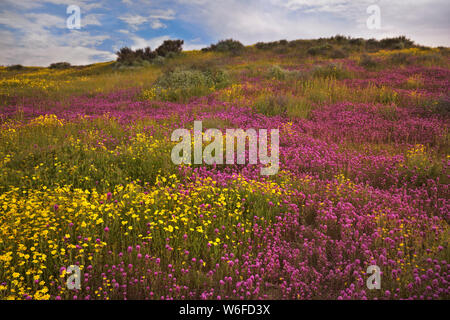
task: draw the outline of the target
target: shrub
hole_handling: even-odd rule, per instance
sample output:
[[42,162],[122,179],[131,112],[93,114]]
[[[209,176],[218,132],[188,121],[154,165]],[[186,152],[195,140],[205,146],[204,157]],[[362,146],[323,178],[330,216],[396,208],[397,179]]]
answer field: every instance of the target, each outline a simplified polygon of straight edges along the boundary
[[312,105],[306,98],[302,97],[297,97],[290,95],[277,94],[279,95],[260,96],[256,101],[254,106],[255,112],[263,114],[267,116],[286,115],[293,118],[301,118],[305,119],[308,118],[312,109]]
[[293,118],[297,118],[306,119],[310,118],[310,115],[313,108],[312,104],[304,97],[295,97],[295,98],[291,100],[286,109],[286,113],[288,117]]
[[269,116],[282,115],[287,111],[287,107],[289,103],[291,98],[285,95],[270,95],[268,96],[262,96],[257,99],[254,106],[255,111],[264,115]]
[[341,79],[348,78],[349,76],[349,72],[339,63],[331,63],[324,66],[317,66],[313,69],[312,74],[315,77],[319,77],[326,78],[328,77],[337,79]]
[[[154,51],[153,52],[149,46],[143,49],[136,49],[135,51],[127,47],[123,47],[116,53],[118,57],[117,61],[120,67],[122,65],[129,66],[136,66],[145,65],[142,61],[153,62],[160,57],[173,57],[177,54],[182,51],[183,40],[165,40],[163,44]],[[154,63],[157,64],[161,64],[162,59],[160,59]]]
[[117,51],[116,54],[118,56],[117,61],[118,62],[125,64],[131,64],[136,58],[135,52],[131,49],[127,47],[124,47]]
[[66,69],[71,67],[71,64],[67,62],[57,62],[59,63],[54,63],[50,64],[49,68],[52,69]]
[[184,41],[182,40],[165,40],[162,45],[156,49],[156,54],[159,56],[165,57],[170,53],[172,53],[176,54],[181,52]]
[[411,55],[406,53],[400,52],[399,52],[391,55],[390,54],[389,61],[389,62],[396,65],[409,64]]
[[406,48],[411,48],[415,46],[413,41],[412,41],[408,39],[404,36],[399,36],[401,37],[390,38],[386,38],[379,41],[375,39],[370,39],[366,41],[366,50],[371,51],[377,51],[381,49],[388,50],[400,50]]
[[410,48],[414,46],[414,42],[408,39],[404,36],[399,36],[401,37],[390,38],[386,38],[379,41],[379,46],[383,49],[391,49],[395,50],[399,49]]
[[330,58],[337,59],[342,59],[348,57],[348,53],[341,49],[334,49],[330,54]]
[[150,47],[146,47],[143,52],[142,54],[142,58],[145,60],[150,61],[156,58],[157,56],[157,54],[156,53],[152,51]]
[[320,55],[324,55],[333,47],[329,44],[325,44],[318,46],[310,47],[307,51],[308,54],[313,56]]
[[287,78],[287,71],[283,69],[280,66],[276,65],[275,65],[270,68],[268,75],[271,79],[284,80]]
[[264,50],[272,49],[282,47],[286,47],[291,45],[293,43],[286,40],[279,40],[281,41],[265,42],[259,42],[255,44],[255,46],[257,49]]
[[10,71],[15,71],[24,69],[24,67],[22,65],[18,64],[14,65],[12,65],[7,67],[7,70]]
[[364,39],[360,38],[353,38],[349,40],[349,44],[353,46],[360,46],[364,44]]
[[367,69],[372,69],[376,67],[377,67],[378,64],[376,60],[373,59],[370,55],[364,54],[360,56],[359,65]]
[[225,72],[220,70],[214,72],[210,71],[204,72],[197,70],[176,70],[163,75],[155,82],[155,96],[162,100],[178,102],[186,102],[190,98],[196,96],[203,96],[208,94],[217,89],[221,89],[229,85],[231,82],[229,75]]
[[212,44],[209,48],[205,48],[201,50],[203,51],[207,51],[226,52],[230,52],[234,54],[238,54],[242,52],[245,48],[243,44],[240,42],[236,40],[230,39],[226,39],[228,40],[222,40],[217,43],[218,44]]
[[423,64],[427,66],[433,66],[440,65],[444,63],[444,59],[443,58],[440,54],[436,53],[428,53],[430,54],[426,54],[420,55],[415,58],[415,62],[419,64]]
[[420,74],[416,74],[411,76],[406,80],[405,87],[408,89],[417,89],[424,85],[424,81]]
[[435,109],[437,113],[446,116],[450,116],[450,95],[447,94],[447,95],[442,96],[438,101],[436,105]]
[[158,56],[152,60],[151,63],[155,65],[160,66],[164,65],[166,58],[159,56]]
[[346,37],[342,35],[337,35],[333,37],[332,36],[330,40],[335,42],[339,44],[343,44],[347,42],[348,41],[350,40]]

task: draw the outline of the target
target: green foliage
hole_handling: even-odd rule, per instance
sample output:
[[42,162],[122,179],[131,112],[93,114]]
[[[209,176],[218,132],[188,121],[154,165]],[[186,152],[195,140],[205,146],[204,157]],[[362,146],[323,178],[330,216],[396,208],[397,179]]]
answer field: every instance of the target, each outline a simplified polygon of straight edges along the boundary
[[165,40],[162,45],[155,50],[156,54],[159,56],[165,57],[169,54],[176,54],[181,52],[184,41],[182,40]]
[[312,109],[312,104],[303,97],[297,97],[290,95],[279,94],[275,95],[264,95],[259,97],[254,104],[254,108],[257,113],[263,114],[267,116],[284,115],[293,118],[308,118]]
[[442,65],[446,62],[445,61],[440,53],[428,53],[430,54],[425,54],[415,57],[415,62],[426,66],[438,66]]
[[359,65],[367,69],[373,69],[377,67],[378,65],[377,61],[369,55],[366,54],[362,54],[359,61]]
[[449,115],[450,117],[450,95],[448,94],[444,95],[438,100],[438,101],[435,108],[437,113],[448,117]]
[[346,51],[337,48],[337,49],[332,50],[330,54],[330,58],[337,59],[343,59],[348,57],[348,53]]
[[222,70],[214,71],[207,71],[203,72],[198,70],[177,70],[163,75],[155,83],[156,92],[155,94],[159,99],[169,101],[184,102],[188,101],[191,97],[195,97],[207,95],[215,90],[224,88],[231,84],[231,81],[228,73]]
[[277,65],[275,65],[271,67],[269,71],[269,77],[274,79],[281,80],[285,80],[287,77],[288,71],[287,71],[283,69],[279,66]]
[[316,46],[312,47],[307,50],[307,53],[312,56],[322,55],[326,55],[332,48],[333,47],[329,44],[327,43],[319,46]]
[[18,64],[14,65],[12,65],[7,67],[7,70],[10,71],[16,71],[24,69],[24,67],[22,65]]
[[400,65],[409,64],[411,61],[411,54],[406,53],[402,52],[397,52],[399,53],[393,53],[389,58],[389,62],[395,65]]
[[258,98],[255,103],[254,108],[256,112],[269,116],[282,115],[287,111],[287,107],[290,102],[291,97],[284,95],[273,95],[265,96],[265,95]]
[[322,66],[316,66],[312,71],[312,75],[315,77],[320,77],[325,78],[329,77],[337,79],[343,79],[348,78],[350,77],[350,73],[339,63],[332,63]]
[[50,64],[49,68],[52,69],[66,69],[71,67],[71,64],[67,62],[57,62],[59,63],[54,63]]
[[[153,52],[149,46],[144,49],[133,50],[127,47],[123,47],[116,53],[118,57],[117,60],[120,66],[135,66],[146,65],[141,63],[144,61],[152,62],[159,57],[168,57],[172,58],[178,54],[182,51],[183,40],[165,40],[163,44],[154,51]],[[161,60],[156,62],[156,64],[161,65]]]
[[226,39],[228,40],[222,40],[220,41],[216,44],[212,44],[211,46],[207,48],[203,48],[202,51],[206,51],[225,52],[229,52],[235,54],[240,54],[245,49],[244,45],[240,42],[236,40],[230,39]]

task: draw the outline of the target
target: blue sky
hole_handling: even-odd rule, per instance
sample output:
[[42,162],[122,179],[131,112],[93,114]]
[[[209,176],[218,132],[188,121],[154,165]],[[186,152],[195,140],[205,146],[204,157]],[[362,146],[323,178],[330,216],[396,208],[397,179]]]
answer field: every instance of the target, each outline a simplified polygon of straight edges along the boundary
[[[67,61],[73,64],[85,64],[116,59],[113,53],[123,46],[138,48],[149,46],[154,49],[166,39],[185,39],[185,50],[199,49],[219,40],[232,37],[248,45],[261,41],[304,39],[324,37],[340,34],[356,37],[377,38],[405,35],[421,44],[433,46],[450,46],[450,6],[447,0],[274,0],[85,0],[0,0],[0,65],[16,64],[46,66],[52,62]],[[81,30],[67,29],[66,19],[70,16],[66,12],[68,5],[78,5],[81,11]],[[380,7],[380,29],[368,29],[366,22],[370,15],[366,10],[371,4]]]

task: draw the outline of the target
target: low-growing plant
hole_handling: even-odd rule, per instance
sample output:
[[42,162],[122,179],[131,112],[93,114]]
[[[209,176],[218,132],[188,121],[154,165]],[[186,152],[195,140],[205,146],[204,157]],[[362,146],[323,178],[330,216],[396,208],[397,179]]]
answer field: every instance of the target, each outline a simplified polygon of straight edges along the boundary
[[56,62],[58,63],[53,63],[49,65],[49,68],[52,69],[66,69],[71,67],[71,64],[67,62]]
[[309,116],[312,109],[312,104],[304,97],[297,97],[292,95],[284,94],[277,94],[275,95],[262,95],[256,99],[254,106],[254,110],[259,113],[269,116],[281,115],[285,115],[291,118],[300,118],[307,119]]
[[312,56],[322,55],[326,55],[332,48],[333,47],[329,44],[325,43],[325,44],[319,46],[315,46],[311,47],[307,50],[307,53]]
[[269,116],[281,115],[285,113],[292,98],[286,95],[262,95],[255,101],[254,106],[255,111],[264,115]]
[[332,50],[330,54],[330,58],[337,59],[343,59],[348,57],[348,53],[342,49],[337,49],[339,48]]
[[212,44],[211,46],[207,48],[203,48],[202,51],[207,51],[224,52],[228,52],[233,54],[237,54],[241,53],[244,49],[244,45],[240,42],[236,40],[230,39],[226,39],[228,40],[222,40],[220,41],[216,44]]
[[342,79],[350,77],[350,73],[339,63],[331,63],[329,64],[316,66],[312,71],[312,75],[315,77],[321,77],[323,78],[330,77],[338,79]]
[[421,87],[424,83],[423,79],[420,74],[417,74],[413,75],[406,80],[405,87],[408,89],[417,89]]
[[192,97],[204,96],[212,92],[217,89],[221,89],[231,84],[231,80],[227,72],[221,70],[215,71],[208,71],[204,72],[197,70],[176,70],[163,75],[156,81],[152,98],[155,98],[167,101],[180,102],[187,102]]
[[364,54],[360,56],[359,65],[367,69],[373,69],[377,67],[378,65],[377,61],[372,57],[370,55]]
[[450,95],[448,94],[446,94],[439,98],[439,99],[436,104],[435,109],[437,113],[446,116],[450,116]]
[[445,62],[441,54],[439,53],[430,53],[426,54],[418,55],[415,59],[414,63],[417,64],[421,64],[428,67],[433,66],[439,66],[444,64]]
[[268,75],[271,79],[284,80],[287,78],[288,71],[284,70],[284,69],[277,65],[275,65],[271,67],[268,73]]
[[16,71],[24,69],[24,67],[22,65],[18,64],[14,65],[12,65],[7,67],[6,69],[9,71]]
[[401,52],[396,52],[398,53],[394,53],[389,57],[389,61],[391,64],[398,65],[410,64],[411,60],[410,62],[411,55],[407,53]]

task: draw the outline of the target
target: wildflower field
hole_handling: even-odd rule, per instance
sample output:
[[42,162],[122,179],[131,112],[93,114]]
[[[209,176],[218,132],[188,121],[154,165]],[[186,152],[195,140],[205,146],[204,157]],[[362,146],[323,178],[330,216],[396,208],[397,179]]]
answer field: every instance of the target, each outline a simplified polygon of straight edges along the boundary
[[[449,227],[450,215],[449,182],[450,56],[447,49],[416,48],[366,52],[354,49],[346,56],[319,54],[301,44],[271,48],[246,47],[241,53],[189,51],[145,66],[116,68],[113,62],[63,69],[28,67],[18,70],[0,67],[0,299],[100,299],[450,299],[450,270]],[[174,165],[171,160],[171,133],[178,128],[192,129],[194,121],[202,121],[204,128],[280,129],[280,171],[274,176],[260,176],[260,165]],[[368,266],[377,265],[381,271],[381,289],[369,290],[366,285]],[[81,289],[67,289],[67,268],[73,264],[81,269]]]

